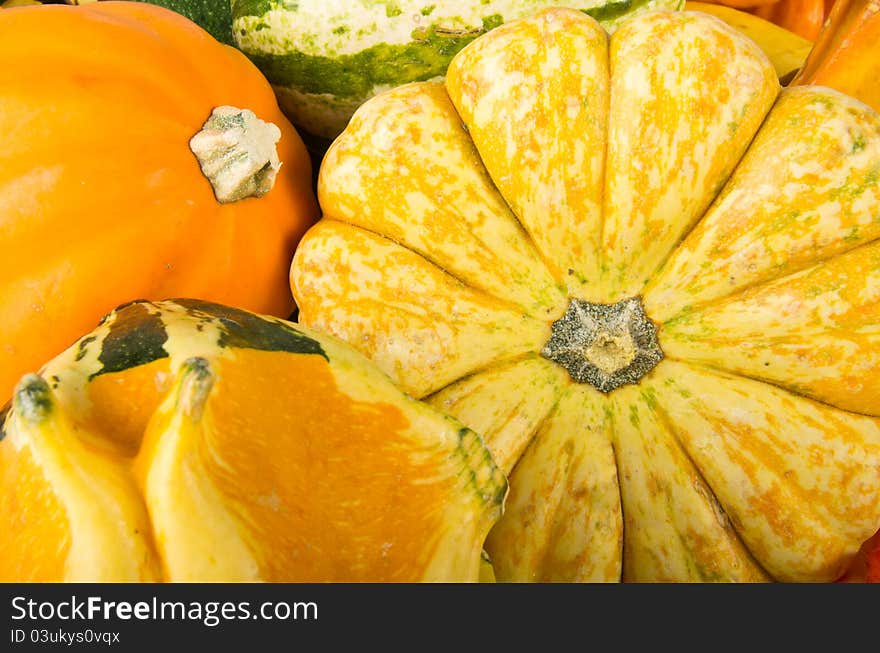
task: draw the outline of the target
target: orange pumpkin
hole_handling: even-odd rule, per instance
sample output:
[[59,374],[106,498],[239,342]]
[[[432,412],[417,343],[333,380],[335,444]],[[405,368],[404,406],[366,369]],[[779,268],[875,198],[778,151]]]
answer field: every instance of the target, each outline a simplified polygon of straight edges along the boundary
[[[129,2],[104,2],[85,6],[46,5],[3,10],[0,19],[0,191],[0,396],[10,396],[15,381],[70,345],[115,306],[134,299],[192,296],[226,303],[285,318],[294,307],[286,276],[296,242],[317,215],[309,157],[300,137],[279,110],[269,84],[243,54],[216,41],[198,26],[177,14],[153,5]],[[219,121],[239,120],[239,132],[253,138],[242,145],[251,175],[235,187],[252,187],[258,196],[221,203],[201,166],[217,168],[223,161],[200,163],[189,144],[217,108],[223,105],[249,111]],[[209,130],[195,141],[209,157],[226,143],[227,134]],[[269,152],[275,163],[263,165],[256,155]]]

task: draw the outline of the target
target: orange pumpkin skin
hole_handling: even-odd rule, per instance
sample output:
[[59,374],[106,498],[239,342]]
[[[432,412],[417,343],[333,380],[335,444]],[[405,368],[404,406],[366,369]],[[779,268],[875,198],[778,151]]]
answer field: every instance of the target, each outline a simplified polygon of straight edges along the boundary
[[[70,345],[116,305],[136,299],[187,296],[216,301],[286,318],[295,305],[286,280],[290,261],[298,240],[317,215],[309,156],[297,132],[281,114],[269,84],[241,52],[221,44],[177,13],[147,4],[128,2],[104,2],[82,6],[53,5],[15,8],[0,14],[0,143],[0,371],[0,396],[9,397],[15,381]],[[217,106],[245,108],[281,129],[277,149],[282,164],[272,189],[265,195],[221,205],[188,144]]]

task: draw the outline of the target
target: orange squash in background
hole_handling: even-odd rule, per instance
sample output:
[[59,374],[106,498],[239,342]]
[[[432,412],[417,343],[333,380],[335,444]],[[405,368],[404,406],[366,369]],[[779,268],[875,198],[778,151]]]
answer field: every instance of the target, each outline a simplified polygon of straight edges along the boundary
[[829,86],[859,99],[880,112],[880,0],[837,0],[808,57],[792,84],[796,85],[809,84]]
[[825,17],[825,0],[781,0],[754,7],[751,11],[756,15],[779,25],[812,41],[816,39],[822,27]]
[[[141,298],[189,296],[231,304],[285,318],[294,307],[286,276],[295,244],[317,214],[308,155],[300,137],[278,109],[271,87],[242,53],[221,44],[182,16],[152,5],[128,2],[103,2],[81,7],[54,5],[15,8],[0,12],[0,88],[0,293],[0,396],[10,397],[15,382],[93,328],[101,316],[119,304]],[[254,177],[258,196],[221,203],[189,144],[215,110],[223,105],[250,111],[216,120],[239,122],[240,133],[258,135],[243,145],[248,156],[271,151],[273,141],[281,167],[271,184],[277,162],[262,168],[256,158],[249,159]],[[200,138],[209,158],[228,136],[215,131]],[[204,164],[225,171],[219,159]]]
[[746,11],[772,22],[792,32],[812,41],[816,39],[833,2],[829,0],[707,0],[711,3],[723,5]]

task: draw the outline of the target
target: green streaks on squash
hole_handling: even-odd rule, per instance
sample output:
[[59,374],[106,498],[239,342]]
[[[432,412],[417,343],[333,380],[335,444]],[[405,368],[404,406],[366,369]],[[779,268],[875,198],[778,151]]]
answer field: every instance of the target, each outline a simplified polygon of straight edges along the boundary
[[236,308],[196,299],[176,299],[158,303],[140,300],[119,307],[106,318],[107,334],[99,341],[95,335],[86,336],[78,343],[75,360],[83,360],[91,346],[101,346],[97,358],[102,367],[89,376],[90,380],[103,374],[122,371],[168,357],[169,353],[165,346],[169,338],[166,326],[167,315],[165,308],[169,305],[180,306],[192,320],[192,329],[203,330],[205,323],[214,323],[219,334],[216,344],[221,348],[262,350],[321,356],[329,362],[329,358],[319,342],[297,329],[295,325],[281,320],[265,317]]
[[[357,2],[321,5],[320,0],[232,0],[233,37],[238,47],[258,66],[275,88],[282,109],[297,127],[316,136],[332,139],[340,133],[358,106],[386,88],[443,77],[454,55],[479,36],[502,24],[552,6],[551,1],[465,0],[447,5],[429,1]],[[623,20],[636,13],[652,9],[682,9],[684,0],[586,0],[566,5],[596,18],[610,33]]]
[[319,342],[301,332],[292,325],[278,320],[270,319],[239,309],[199,300],[179,299],[174,302],[187,309],[190,314],[205,316],[218,322],[220,334],[218,345],[224,348],[252,349],[266,351],[279,351],[298,354],[318,355],[329,361],[329,358]]
[[[101,351],[97,359],[103,366],[90,376],[90,380],[102,374],[117,372],[148,363],[168,356],[168,352],[163,348],[168,337],[162,317],[148,309],[149,304],[145,302],[134,302],[116,309],[107,335],[101,342]],[[89,343],[82,347],[77,354],[81,359]]]
[[360,97],[368,94],[378,85],[395,86],[410,82],[427,80],[444,74],[449,61],[457,52],[484,31],[466,33],[460,37],[445,33],[438,34],[436,27],[432,26],[416,36],[413,42],[403,45],[378,44],[352,55],[326,56],[309,55],[299,51],[292,51],[282,55],[266,55],[249,52],[249,57],[263,72],[272,83],[281,86],[296,86],[307,88],[310,93],[325,93],[340,97]]

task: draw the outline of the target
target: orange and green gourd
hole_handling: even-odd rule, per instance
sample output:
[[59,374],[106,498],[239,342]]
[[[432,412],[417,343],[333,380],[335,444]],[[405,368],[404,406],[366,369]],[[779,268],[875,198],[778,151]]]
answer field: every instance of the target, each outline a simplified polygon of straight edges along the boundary
[[133,302],[110,313],[98,327],[34,374],[24,375],[0,421],[0,582],[134,582],[138,581],[245,582],[475,581],[486,573],[481,544],[500,514],[507,483],[479,436],[455,420],[407,396],[363,356],[336,339],[279,319],[202,301]]

